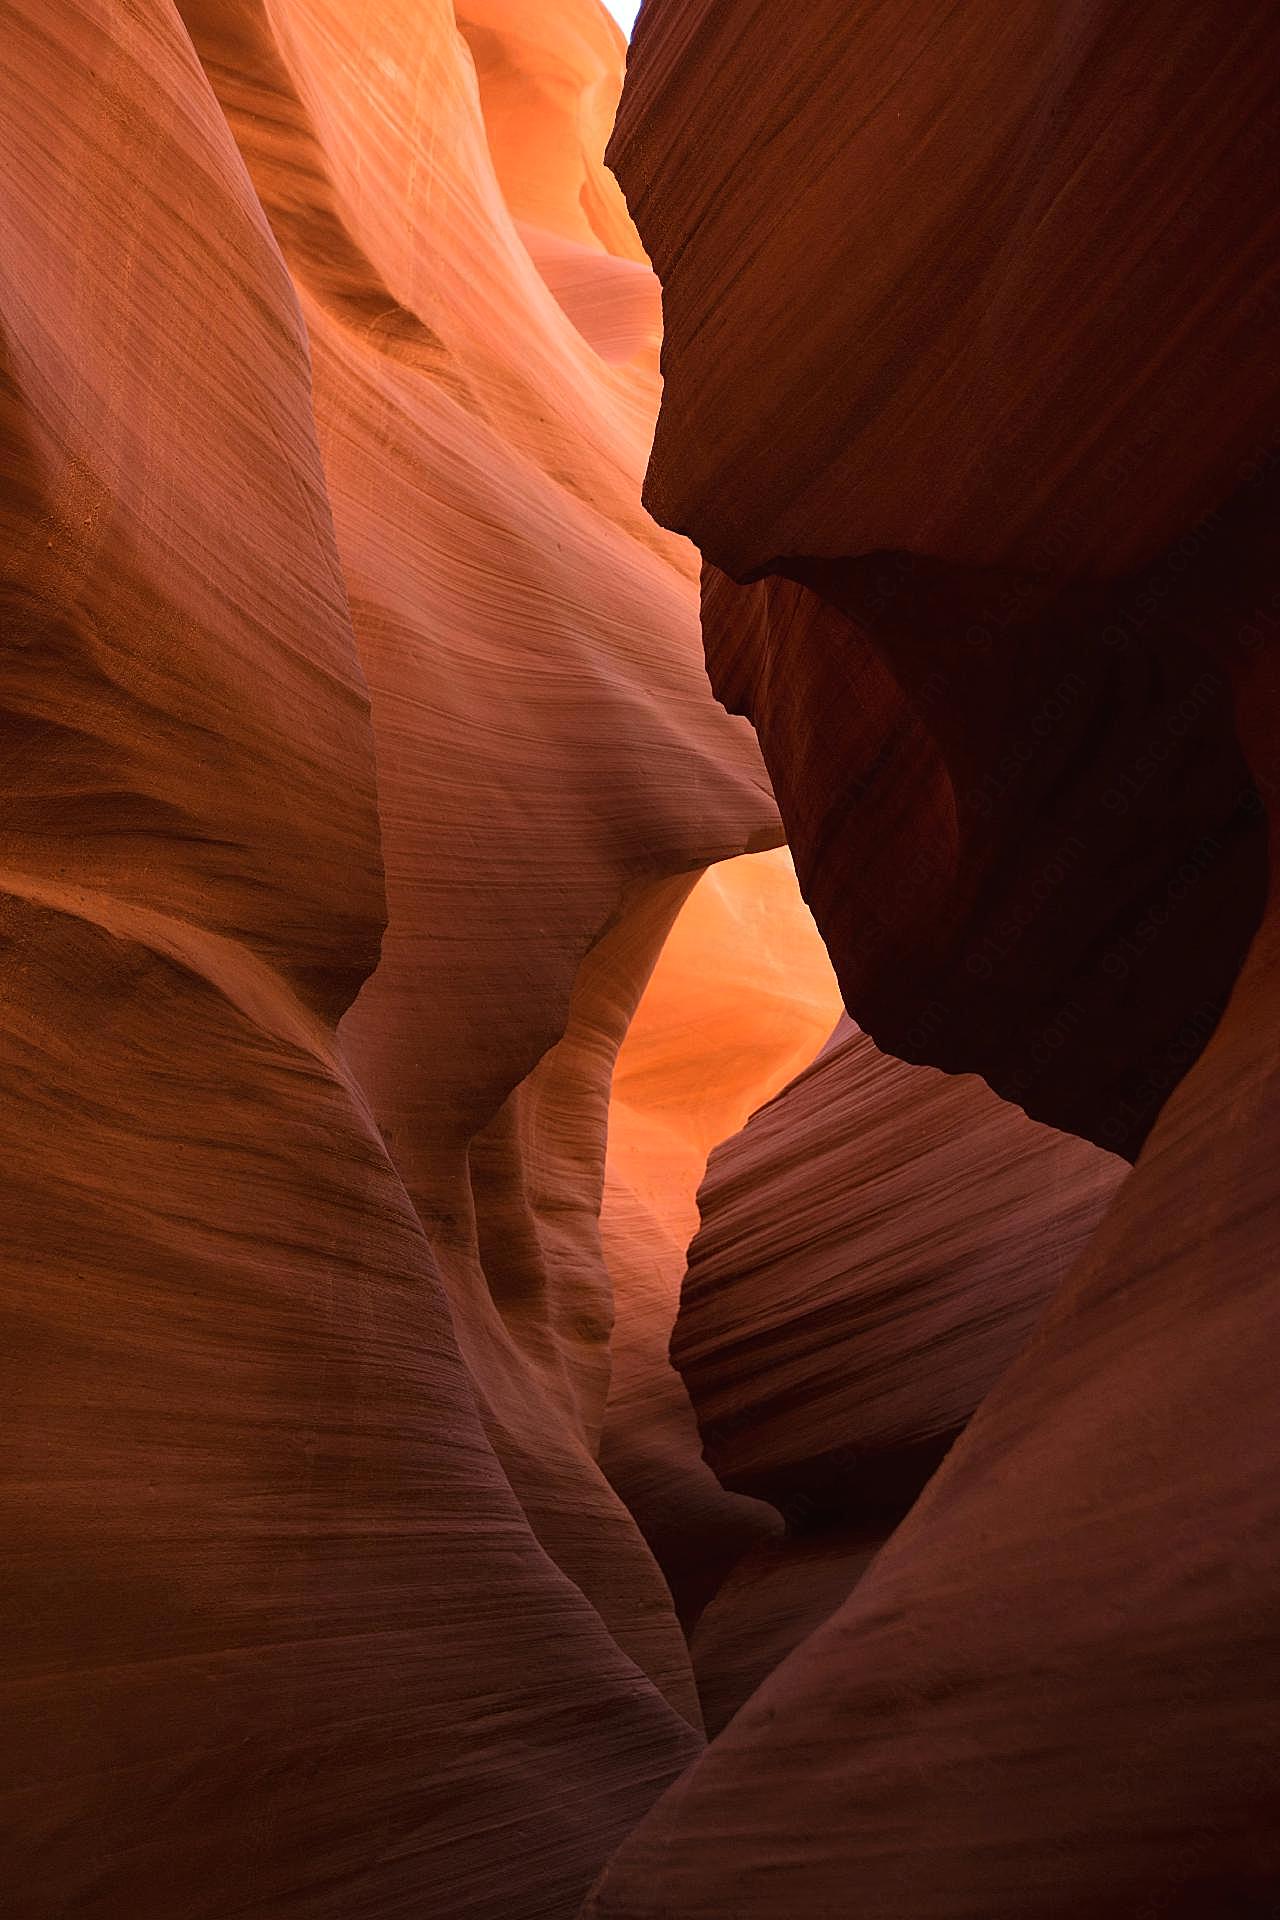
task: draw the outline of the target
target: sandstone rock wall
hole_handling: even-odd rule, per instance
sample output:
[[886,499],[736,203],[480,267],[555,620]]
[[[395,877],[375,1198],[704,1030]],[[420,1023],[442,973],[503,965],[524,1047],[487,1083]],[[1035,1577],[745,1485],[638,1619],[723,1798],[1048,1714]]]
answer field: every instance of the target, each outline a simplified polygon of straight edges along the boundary
[[[785,1656],[615,1858],[584,1911],[601,1920],[873,1914],[880,1920],[1262,1914],[1275,1905],[1279,1785],[1270,1703],[1280,1673],[1275,1349],[1277,936],[1272,881],[1278,779],[1275,207],[1277,28],[1272,8],[1159,7],[806,9],[802,19],[754,5],[652,0],[641,17],[612,155],[664,283],[666,396],[647,493],[654,510],[702,544],[708,664],[721,697],[756,721],[805,887],[853,1011],[888,1053],[983,1074],[1000,1095],[1138,1161],[1036,1327],[880,1550],[835,1535],[813,1549],[796,1642],[779,1607],[778,1567],[795,1574],[796,1543],[753,1548],[697,1629],[714,1731],[776,1656]],[[857,1421],[915,1408],[948,1385],[903,1366],[851,1410]],[[765,1285],[732,1257],[733,1187],[712,1177],[703,1235],[737,1288]],[[745,1315],[685,1360],[714,1393],[732,1334],[770,1366],[771,1349]],[[817,1355],[773,1434],[770,1459],[813,1422]],[[776,1208],[754,1217],[744,1190],[739,1245],[789,1251]],[[783,1357],[807,1248],[800,1247],[774,1338]],[[685,1311],[729,1322],[729,1303],[694,1290]],[[768,1109],[720,1161],[747,1163]],[[750,1409],[760,1371],[743,1364],[737,1391]]]
[[1270,835],[1280,783],[1275,545],[1277,23],[1263,2],[870,7],[646,0],[607,171],[625,44],[592,0],[0,0],[0,1155],[0,1440],[0,1885],[17,1920],[561,1920],[1090,1919],[1270,1914],[1280,1880],[1275,1745],[1277,959]]
[[597,1464],[613,1306],[597,1229],[612,1057],[674,912],[705,862],[777,841],[778,820],[749,730],[713,703],[699,657],[694,562],[638,506],[655,393],[656,289],[600,155],[621,76],[622,39],[593,4],[564,0],[531,35],[498,9],[289,0],[8,0],[0,9],[0,325],[3,329],[5,1398],[5,1904],[22,1915],[568,1914],[610,1849],[699,1746],[697,1695],[668,1590],[638,1529]]
[[1212,646],[1225,506],[1276,442],[1275,9],[1257,0],[1220,15],[1193,4],[967,6],[940,19],[928,0],[859,10],[820,0],[803,20],[741,0],[659,0],[639,21],[612,155],[664,286],[666,390],[645,494],[657,518],[694,538],[704,554],[707,658],[718,693],[757,726],[801,877],[854,1016],[888,1053],[987,1078],[1002,1096],[1131,1158],[1220,1015],[1262,911],[1267,861],[1262,808],[1234,736],[1229,684]]

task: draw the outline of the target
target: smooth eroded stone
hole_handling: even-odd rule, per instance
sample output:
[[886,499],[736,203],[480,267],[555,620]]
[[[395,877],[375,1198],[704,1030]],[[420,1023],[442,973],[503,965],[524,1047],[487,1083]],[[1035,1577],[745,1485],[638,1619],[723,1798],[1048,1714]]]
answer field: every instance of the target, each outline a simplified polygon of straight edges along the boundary
[[1035,1124],[972,1076],[952,1076],[893,1060],[844,1018],[815,1062],[713,1154],[699,1197],[702,1225],[692,1243],[671,1350],[697,1412],[707,1459],[726,1486],[776,1502],[795,1527],[806,1529],[837,1516],[858,1521],[904,1512],[947,1447],[1022,1347],[1110,1205],[1127,1167],[1088,1143]]
[[1230,589],[1227,518],[1280,430],[1280,195],[1280,18],[1268,0],[1249,0],[1224,17],[1191,0],[1071,5],[985,0],[939,17],[927,0],[859,8],[818,0],[800,16],[739,0],[660,0],[640,16],[611,157],[663,284],[665,389],[645,496],[658,519],[696,540],[707,563],[703,621],[713,686],[757,727],[802,881],[854,1018],[888,1053],[955,1072],[975,1072],[1034,1117],[1134,1158],[1165,1099],[1213,1032],[1261,915],[1267,869],[1262,810],[1236,739],[1228,685],[1212,653],[1214,609]]

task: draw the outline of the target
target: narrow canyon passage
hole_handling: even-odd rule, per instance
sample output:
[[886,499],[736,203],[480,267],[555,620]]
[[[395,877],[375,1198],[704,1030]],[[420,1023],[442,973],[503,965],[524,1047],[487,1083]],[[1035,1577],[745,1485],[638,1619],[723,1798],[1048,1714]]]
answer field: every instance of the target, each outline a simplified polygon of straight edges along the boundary
[[1280,413],[1280,20],[1269,0],[978,0],[972,5],[560,0],[0,0],[0,865],[0,1300],[0,1911],[27,1920],[1269,1920],[1280,1905],[1277,924],[1270,872],[1280,760],[1275,446]]

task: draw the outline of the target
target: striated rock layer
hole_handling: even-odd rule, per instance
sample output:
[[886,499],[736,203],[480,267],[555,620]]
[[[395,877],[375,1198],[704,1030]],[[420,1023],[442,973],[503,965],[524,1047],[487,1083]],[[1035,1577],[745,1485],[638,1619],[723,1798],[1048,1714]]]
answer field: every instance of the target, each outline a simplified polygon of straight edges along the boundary
[[712,701],[698,652],[694,563],[641,512],[638,485],[655,403],[656,289],[598,153],[621,77],[622,38],[591,0],[558,0],[532,28],[515,7],[311,0],[0,0],[0,278],[4,772],[0,1125],[9,1190],[0,1218],[5,1310],[4,1868],[6,1910],[20,1916],[378,1915],[567,1916],[611,1849],[701,1746],[690,1662],[665,1580],[596,1458],[608,1390],[611,1295],[598,1237],[610,1071],[628,1017],[694,873],[709,860],[777,843],[778,819],[750,732]]
[[1126,1164],[1085,1142],[1035,1124],[972,1077],[953,1077],[894,1061],[844,1018],[815,1062],[712,1156],[698,1199],[703,1223],[691,1246],[671,1352],[696,1410],[706,1458],[726,1486],[773,1501],[788,1519],[788,1538],[755,1544],[715,1592],[691,1647],[709,1731],[717,1731],[780,1660],[847,1598],[992,1386],[1015,1359],[1115,1195]]
[[[776,816],[749,732],[714,706],[699,660],[686,552],[645,520],[637,496],[655,395],[644,369],[606,365],[547,290],[517,232],[485,139],[484,88],[450,6],[200,5],[184,3],[187,17],[298,286],[312,346],[317,422],[357,637],[372,702],[389,912],[380,966],[344,1024],[344,1043],[438,1258],[489,1436],[540,1543],[599,1609],[622,1646],[690,1719],[698,1717],[687,1653],[651,1555],[593,1458],[607,1392],[611,1297],[597,1229],[611,1056],[669,921],[671,877],[777,837]],[[612,272],[603,239],[582,234],[581,166],[547,182],[538,218],[559,223]],[[562,41],[608,50],[618,38],[585,2],[567,8]],[[611,957],[583,962],[608,930]],[[431,208],[458,202],[447,224]]]
[[757,725],[800,873],[853,1015],[887,1052],[986,1078],[1004,1097],[1129,1157],[1215,1025],[1262,911],[1266,860],[1262,814],[1233,732],[1229,688],[1208,641],[1225,504],[1273,445],[1280,419],[1275,383],[1277,22],[1266,0],[1234,7],[1228,21],[1196,4],[1079,5],[1051,17],[1038,0],[937,13],[925,0],[857,12],[823,0],[796,31],[788,14],[737,1],[669,0],[644,10],[612,153],[664,286],[666,390],[646,496],[657,517],[695,538],[704,552],[707,656],[720,697]]
[[[0,568],[4,807],[0,851],[0,1274],[4,1309],[0,1878],[17,1919],[569,1920],[869,1915],[898,1920],[1261,1913],[1278,1885],[1273,1374],[1277,960],[1263,809],[1278,793],[1272,266],[1275,19],[1255,0],[1214,21],[1193,5],[859,9],[649,0],[614,153],[665,281],[667,397],[648,497],[703,549],[703,671],[695,552],[646,517],[639,492],[657,404],[658,286],[601,151],[622,78],[622,35],[588,0],[0,0]],[[805,886],[856,1020],[806,1069],[837,1011],[832,976],[794,889],[768,763]],[[705,1155],[793,1079],[716,1157],[677,1317]]]
[[[1139,1157],[1093,1238],[925,1490],[843,1602],[780,1663],[614,1859],[585,1909],[595,1920],[776,1920],[857,1912],[883,1920],[1263,1914],[1280,1884],[1280,1786],[1270,1702],[1279,1681],[1276,1343],[1278,919],[1265,856],[1280,786],[1276,428],[1275,155],[1279,30],[1273,8],[1119,7],[850,10],[818,4],[797,20],[741,1],[654,0],[641,17],[613,156],[665,283],[667,394],[648,497],[704,547],[706,639],[714,683],[758,724],[804,882],[854,1013],[889,1052],[982,1074],[1025,1110]],[[903,1372],[879,1398],[882,1418],[931,1396]],[[755,1618],[776,1607],[761,1573]]]
[[698,1199],[703,1223],[691,1246],[671,1353],[697,1411],[708,1461],[725,1485],[772,1500],[803,1527],[829,1515],[868,1520],[911,1502],[936,1460],[1020,1350],[1108,1207],[1126,1166],[1085,1142],[1036,1125],[973,1078],[948,1076],[892,1060],[844,1018],[814,1064],[713,1155]]
[[601,1233],[618,1303],[611,1384],[601,1444],[601,1462],[641,1527],[667,1577],[684,1623],[688,1626],[743,1551],[780,1530],[773,1509],[725,1490],[705,1460],[687,1390],[667,1356],[691,1237],[699,1221],[696,1194],[711,1146],[739,1127],[752,1107],[774,1093],[813,1053],[840,1004],[828,960],[798,896],[788,856],[781,850],[718,866],[702,878],[674,926],[620,1051],[614,1079]]
[[[1280,1668],[1273,1602],[1280,1545],[1275,1496],[1274,1292],[1276,1057],[1258,1038],[1276,1029],[1277,940],[1268,922],[1217,1035],[1168,1105],[1134,1175],[1028,1349],[991,1394],[923,1496],[844,1604],[777,1669],[615,1859],[587,1911],[600,1916],[780,1916],[847,1913],[851,1886],[864,1912],[881,1916],[1163,1915],[1263,1914],[1275,1896],[1279,1792],[1271,1700]],[[1213,1199],[1189,1206],[1188,1182]]]

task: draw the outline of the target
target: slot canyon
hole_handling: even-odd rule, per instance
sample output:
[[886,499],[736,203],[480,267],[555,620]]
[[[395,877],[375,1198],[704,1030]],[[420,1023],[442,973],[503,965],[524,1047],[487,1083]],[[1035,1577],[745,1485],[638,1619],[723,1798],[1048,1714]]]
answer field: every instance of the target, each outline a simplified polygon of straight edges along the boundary
[[0,0],[0,835],[0,1437],[0,1916],[26,1920],[1274,1920],[1280,1910],[1280,1178],[1280,8],[1255,0],[651,0],[614,18],[600,0]]

